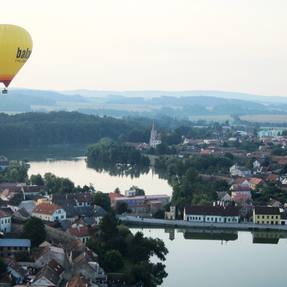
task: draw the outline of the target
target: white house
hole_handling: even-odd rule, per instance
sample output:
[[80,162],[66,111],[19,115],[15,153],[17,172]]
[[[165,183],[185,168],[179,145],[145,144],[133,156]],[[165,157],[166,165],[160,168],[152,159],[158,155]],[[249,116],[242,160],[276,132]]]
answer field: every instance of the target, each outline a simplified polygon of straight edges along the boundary
[[41,203],[36,206],[33,210],[32,212],[32,216],[39,218],[42,220],[52,222],[57,221],[61,221],[66,219],[66,211],[58,205],[49,202],[47,203]]
[[238,223],[239,221],[239,210],[238,208],[229,206],[230,207],[216,206],[189,206],[184,209],[184,220],[189,221],[196,222],[219,223]]
[[230,172],[231,176],[233,176],[246,177],[251,176],[251,172],[250,170],[243,167],[238,166],[237,164],[234,165],[230,167]]
[[11,216],[9,215],[5,212],[1,210],[0,211],[0,231],[4,233],[11,232]]

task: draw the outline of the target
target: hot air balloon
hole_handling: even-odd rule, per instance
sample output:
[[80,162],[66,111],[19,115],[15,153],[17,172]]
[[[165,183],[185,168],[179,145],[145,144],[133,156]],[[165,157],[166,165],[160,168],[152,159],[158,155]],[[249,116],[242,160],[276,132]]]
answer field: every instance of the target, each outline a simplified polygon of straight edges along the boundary
[[26,62],[30,56],[32,52],[32,39],[29,33],[24,29],[18,26],[5,24],[0,24],[0,83],[3,83],[5,87],[2,93],[7,93],[7,88],[12,80],[18,72]]

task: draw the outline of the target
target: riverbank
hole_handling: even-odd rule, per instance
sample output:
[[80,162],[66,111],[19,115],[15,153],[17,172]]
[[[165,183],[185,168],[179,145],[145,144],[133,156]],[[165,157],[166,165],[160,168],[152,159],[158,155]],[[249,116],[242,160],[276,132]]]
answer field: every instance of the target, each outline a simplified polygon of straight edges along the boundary
[[146,227],[151,227],[164,228],[168,227],[173,228],[199,228],[222,229],[227,229],[241,231],[267,230],[273,231],[277,230],[287,232],[287,225],[274,225],[247,223],[204,223],[194,222],[179,220],[169,220],[149,218],[145,218],[133,216],[119,216],[119,219],[123,222],[128,225]]

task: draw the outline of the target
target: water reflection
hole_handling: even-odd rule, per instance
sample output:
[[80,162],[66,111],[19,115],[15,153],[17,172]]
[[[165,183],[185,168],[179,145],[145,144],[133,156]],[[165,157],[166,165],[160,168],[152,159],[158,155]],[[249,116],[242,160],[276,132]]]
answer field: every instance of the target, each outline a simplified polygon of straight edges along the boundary
[[225,232],[214,230],[194,230],[190,231],[185,231],[184,230],[183,235],[185,239],[202,240],[210,240],[229,241],[233,241],[238,239],[238,233],[235,231]]
[[137,178],[144,174],[147,174],[151,168],[148,166],[131,165],[125,164],[112,164],[100,162],[97,163],[95,164],[96,163],[91,164],[87,163],[87,166],[97,171],[98,172],[107,172],[109,175],[114,176],[128,176],[132,178]]
[[256,244],[278,244],[280,239],[283,238],[287,238],[287,234],[286,233],[274,232],[258,231],[254,231],[256,232],[252,232],[253,243]]
[[[173,241],[176,237],[176,232],[182,235],[185,240],[214,240],[225,242],[238,240],[238,232],[234,230],[202,229],[199,228],[195,229],[180,229],[176,230],[171,228],[167,228],[163,231],[169,235],[169,240]],[[251,232],[252,237],[252,244],[278,244],[280,239],[287,239],[287,232],[262,231],[255,231]]]

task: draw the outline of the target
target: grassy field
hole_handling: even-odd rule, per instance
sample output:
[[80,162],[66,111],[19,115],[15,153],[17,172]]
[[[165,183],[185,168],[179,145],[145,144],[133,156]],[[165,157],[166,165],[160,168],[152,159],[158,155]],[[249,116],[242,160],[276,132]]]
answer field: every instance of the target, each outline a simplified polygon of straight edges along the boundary
[[261,114],[263,115],[245,115],[240,117],[240,119],[246,121],[251,122],[264,123],[268,122],[269,123],[283,123],[287,122],[287,115],[267,115]]
[[229,115],[214,115],[208,116],[201,115],[197,116],[191,116],[188,118],[192,121],[204,120],[210,122],[219,122],[232,121],[232,117]]

